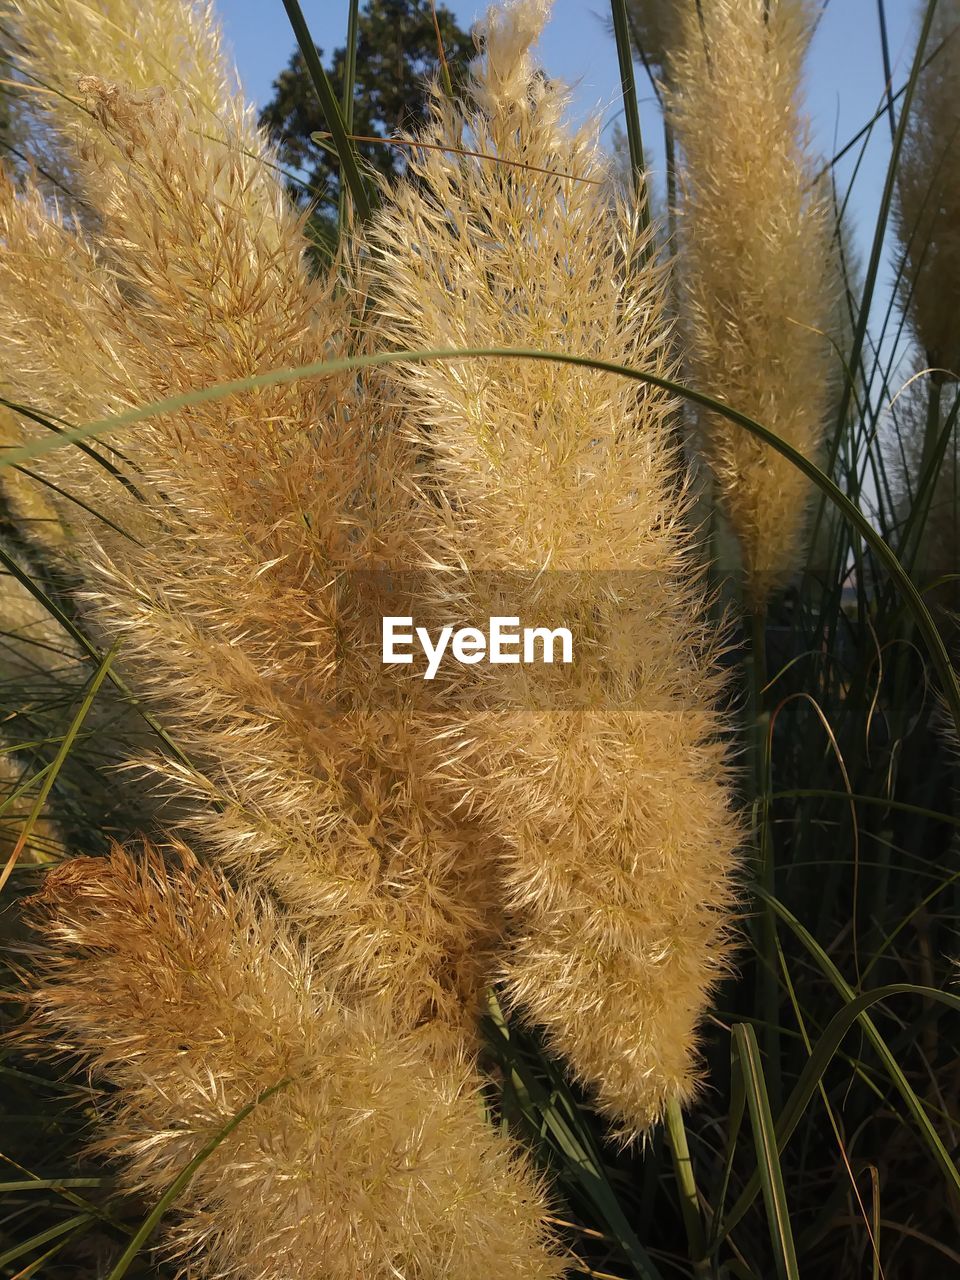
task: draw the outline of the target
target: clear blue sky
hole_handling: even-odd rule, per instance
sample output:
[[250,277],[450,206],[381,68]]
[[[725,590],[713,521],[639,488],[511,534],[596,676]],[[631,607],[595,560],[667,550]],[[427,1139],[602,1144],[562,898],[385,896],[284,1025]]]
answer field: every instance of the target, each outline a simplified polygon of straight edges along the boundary
[[[876,0],[828,0],[809,58],[806,92],[816,145],[826,157],[847,140],[878,110],[884,86]],[[573,112],[579,118],[601,108],[606,126],[606,138],[618,108],[619,79],[614,41],[605,24],[609,10],[603,0],[555,0],[552,19],[539,48],[546,72],[567,82],[574,89]],[[247,96],[260,105],[269,98],[273,79],[286,63],[294,45],[281,0],[215,0]],[[868,254],[890,146],[889,127],[885,119],[876,125],[859,170],[850,205],[856,247],[863,261]],[[917,0],[889,0],[886,4],[894,86],[900,87],[909,69],[917,17]],[[345,41],[348,0],[300,0],[315,40],[328,52]],[[661,124],[642,69],[638,67],[638,85],[643,98],[644,143],[656,176],[662,171]],[[462,26],[468,28],[487,6],[474,0],[446,0]],[[850,177],[857,152],[838,169],[841,193]],[[877,302],[885,305],[887,284]]]

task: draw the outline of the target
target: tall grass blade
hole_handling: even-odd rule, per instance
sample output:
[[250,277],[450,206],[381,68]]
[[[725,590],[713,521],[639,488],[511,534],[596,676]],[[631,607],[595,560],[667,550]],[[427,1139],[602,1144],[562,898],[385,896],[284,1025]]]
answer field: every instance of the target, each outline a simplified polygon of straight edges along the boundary
[[[342,107],[344,127],[348,137],[354,134],[356,62],[358,31],[358,22],[359,0],[350,0],[344,68],[344,81],[342,99]],[[348,210],[346,186],[341,182],[338,203],[338,224],[340,235],[345,232]]]
[[665,1122],[679,1194],[680,1206],[688,1241],[690,1255],[696,1275],[709,1275],[710,1268],[706,1260],[706,1248],[700,1204],[685,1126],[678,1102],[674,1099],[667,1104]]
[[650,224],[649,200],[645,172],[645,162],[633,61],[633,52],[625,0],[611,0],[612,19],[617,49],[626,128],[634,189],[641,225],[646,229]]
[[[909,994],[940,1002],[960,1012],[960,998],[939,990],[902,982],[879,988],[850,999],[850,1003],[833,1017],[815,1046],[776,1124],[776,1143],[778,1152],[782,1152],[796,1129],[804,1112],[821,1082],[830,1063],[836,1055],[846,1034],[870,1007],[898,994]],[[761,1187],[758,1173],[750,1179],[730,1214],[725,1217],[722,1230],[718,1234],[718,1240],[725,1238],[741,1220]]]
[[85,1226],[93,1220],[93,1215],[86,1213],[73,1216],[58,1224],[23,1241],[0,1255],[0,1267],[4,1267],[37,1248],[41,1247],[45,1244],[77,1229]]
[[[923,1138],[952,1189],[960,1195],[960,1173],[931,1122],[926,1112],[892,1053],[871,1019],[861,1008],[856,1016],[868,1039],[880,1058],[891,1081],[903,1098],[920,1131]],[[817,941],[793,914],[776,898],[757,889],[759,896],[768,898],[778,916],[786,923],[845,1001],[852,1002],[857,999],[856,993],[844,979],[831,959]],[[923,988],[911,988],[954,1008],[960,1008],[957,997]]]
[[[872,303],[879,275],[885,239],[894,197],[898,164],[914,94],[924,63],[924,53],[936,10],[938,0],[929,0],[908,81],[905,88],[904,99],[895,133],[877,218],[852,345],[852,353],[848,363],[852,369],[858,367],[866,337]],[[847,383],[843,390],[838,415],[838,423],[844,422],[850,405],[851,387]]]
[[120,643],[118,639],[107,653],[90,683],[86,693],[66,733],[50,768],[45,770],[41,786],[24,826],[0,876],[0,892],[2,890],[14,868],[46,803],[52,788],[70,752],[89,711],[109,671],[111,662]]
[[340,162],[342,175],[353,199],[356,211],[361,221],[369,217],[371,210],[369,198],[360,171],[357,154],[346,129],[341,111],[328,77],[321,63],[298,0],[283,0],[284,6],[321,105]]
[[739,1058],[757,1153],[758,1171],[763,1192],[779,1280],[799,1280],[799,1272],[773,1122],[762,1069],[759,1048],[753,1028],[741,1023],[733,1027],[734,1045]]

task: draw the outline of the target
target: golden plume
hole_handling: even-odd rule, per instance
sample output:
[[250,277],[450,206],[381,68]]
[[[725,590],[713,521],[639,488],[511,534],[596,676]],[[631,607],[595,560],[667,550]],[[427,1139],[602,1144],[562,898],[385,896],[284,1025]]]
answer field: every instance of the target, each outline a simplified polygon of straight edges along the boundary
[[36,1047],[79,1056],[95,1079],[115,1086],[101,1105],[97,1153],[118,1162],[124,1187],[155,1201],[184,1167],[243,1111],[251,1109],[200,1165],[179,1201],[180,1214],[163,1245],[198,1274],[266,1280],[394,1280],[400,1275],[432,1280],[552,1280],[564,1271],[543,1227],[544,1197],[525,1157],[486,1123],[482,1099],[457,1059],[438,1062],[415,1032],[397,1032],[373,1005],[362,1011],[342,1004],[319,980],[317,959],[267,902],[234,891],[220,874],[200,867],[186,847],[175,846],[168,865],[153,847],[133,854],[117,848],[109,859],[73,859],[49,874],[29,913],[44,939],[29,997],[32,1016],[23,1035]]
[[[838,256],[831,248],[834,229],[828,190],[815,176],[800,99],[803,61],[813,23],[805,0],[715,0],[710,5],[683,6],[678,37],[669,57],[669,114],[680,151],[678,243],[682,321],[691,380],[697,388],[755,418],[809,458],[817,456],[835,399],[834,385],[842,367],[829,339],[837,316]],[[705,415],[701,422],[703,446],[715,472],[718,496],[740,541],[749,599],[755,608],[795,569],[801,552],[810,482],[784,457],[719,415]]]
[[[516,357],[397,366],[400,386],[423,451],[432,456],[433,490],[425,507],[438,515],[447,570],[434,575],[433,590],[455,595],[473,612],[503,589],[540,619],[572,628],[575,648],[597,655],[565,668],[500,668],[506,675],[477,682],[487,711],[469,722],[476,749],[451,758],[447,769],[501,837],[510,931],[502,970],[512,1002],[539,1025],[625,1134],[634,1135],[658,1121],[668,1101],[690,1099],[697,1077],[696,1036],[709,991],[723,964],[737,830],[729,811],[728,772],[718,739],[716,639],[694,578],[670,432],[671,397],[611,374]],[[461,108],[437,96],[425,148],[411,152],[409,178],[386,203],[372,233],[380,284],[376,331],[399,347],[520,347],[600,357],[664,376],[670,373],[663,272],[649,258],[650,242],[625,208],[611,208],[595,126],[571,134],[563,122],[567,93],[540,74],[530,51],[549,7],[540,0],[523,1],[488,13],[483,49]],[[466,136],[484,159],[456,152],[457,139]]]
[[[341,1011],[309,1079],[352,1094],[357,1126],[370,1125],[369,1151],[336,1107],[316,1162],[346,1163],[367,1235],[353,1243],[337,1180],[319,1167],[285,1211],[260,1211],[238,1190],[232,1220],[201,1207],[185,1230],[208,1243],[210,1273],[223,1263],[220,1232],[236,1230],[226,1248],[238,1276],[310,1274],[318,1239],[344,1274],[486,1275],[502,1264],[502,1275],[553,1276],[564,1268],[544,1239],[539,1185],[484,1126],[476,1097],[481,1081],[472,1056],[476,1006],[500,924],[500,890],[490,866],[498,839],[462,810],[441,778],[447,723],[430,707],[382,706],[365,678],[380,659],[348,575],[382,565],[418,565],[430,552],[431,525],[418,514],[416,449],[397,429],[399,410],[376,379],[343,372],[203,401],[92,442],[93,454],[61,447],[37,465],[83,505],[63,504],[97,622],[124,635],[122,659],[187,758],[165,765],[177,788],[197,801],[186,826],[199,853],[220,859],[240,880],[269,889],[304,937],[326,1001]],[[209,129],[210,104],[194,85],[202,57],[154,90],[140,45],[142,12],[132,0],[110,6],[110,22],[127,34],[100,60],[65,5],[27,0],[15,12],[20,74],[42,76],[50,56],[76,74],[85,111],[60,97],[42,98],[48,137],[88,215],[54,205],[32,182],[0,189],[0,332],[7,341],[3,379],[14,398],[67,425],[269,370],[362,352],[370,342],[355,325],[359,273],[348,261],[316,279],[307,265],[305,232],[240,104],[220,102],[220,133]],[[104,1061],[133,1127],[118,1129],[113,1152],[155,1123],[171,1138],[157,1145],[157,1167],[167,1171],[185,1151],[177,1115],[164,1122],[165,1095]],[[171,27],[159,49],[216,49],[208,18],[186,3],[156,7]],[[387,1108],[406,1133],[447,1112],[424,1180],[387,1152],[404,1149]],[[218,1045],[206,1088],[242,1104],[250,1093],[226,1088],[255,1049],[253,1042]],[[235,946],[249,968],[265,944],[241,912],[218,964],[226,983]],[[277,1253],[274,1273],[258,1270],[255,1241],[273,1250],[272,1227],[284,1221],[300,1273]],[[94,1041],[79,1004],[66,1002],[61,1035],[81,1053]],[[290,1124],[313,1130],[329,1100],[322,1090],[311,1105],[298,1093]],[[152,1038],[172,1080],[181,1051],[148,1021],[143,1028],[145,1054]],[[166,889],[156,866],[145,874],[161,897],[191,899],[185,882]],[[217,1023],[187,1041],[202,1056]],[[289,1194],[266,1154],[267,1181]],[[244,1185],[231,1178],[204,1205]],[[296,1149],[281,1171],[297,1182]],[[77,967],[101,985],[105,975],[92,964]],[[204,1135],[221,1112],[201,1115]],[[338,288],[340,266],[355,292]]]

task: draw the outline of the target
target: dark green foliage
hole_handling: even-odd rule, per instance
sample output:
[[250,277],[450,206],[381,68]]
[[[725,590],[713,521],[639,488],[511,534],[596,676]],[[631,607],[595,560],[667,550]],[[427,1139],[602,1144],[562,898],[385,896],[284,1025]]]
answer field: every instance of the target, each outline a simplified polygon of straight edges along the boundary
[[[355,82],[353,133],[359,137],[404,136],[424,123],[428,85],[440,65],[436,30],[429,0],[367,0],[359,14]],[[340,184],[340,163],[335,151],[311,141],[311,134],[330,132],[299,49],[274,83],[274,96],[261,113],[260,123],[279,140],[283,164],[304,175],[306,193],[326,210],[336,207]],[[438,3],[436,11],[445,58],[455,87],[474,52],[472,38],[461,30],[449,9]],[[401,171],[404,161],[402,149],[387,144],[357,141],[356,148],[365,165],[388,177]],[[329,63],[320,52],[339,102],[342,98],[348,51],[338,47]]]

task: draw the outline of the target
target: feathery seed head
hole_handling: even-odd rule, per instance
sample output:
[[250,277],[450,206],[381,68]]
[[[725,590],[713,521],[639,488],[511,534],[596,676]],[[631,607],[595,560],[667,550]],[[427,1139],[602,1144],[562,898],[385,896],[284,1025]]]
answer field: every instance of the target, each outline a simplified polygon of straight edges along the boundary
[[960,282],[960,136],[956,107],[960,90],[960,1],[940,0],[930,29],[927,50],[933,57],[920,73],[900,160],[897,191],[896,224],[906,263],[901,286],[903,305],[934,376],[942,380],[947,372],[960,379],[960,318],[954,297]]
[[334,1280],[394,1280],[398,1273],[416,1280],[560,1277],[566,1267],[545,1230],[543,1192],[526,1159],[485,1122],[477,1077],[466,1060],[436,1061],[416,1034],[397,1034],[375,1005],[346,1007],[323,985],[315,959],[268,903],[236,891],[178,844],[167,861],[152,847],[135,856],[117,848],[109,859],[76,859],[51,872],[31,914],[45,941],[29,1003],[27,1042],[81,1057],[96,1078],[116,1086],[105,1105],[99,1152],[119,1161],[124,1185],[154,1199],[197,1152],[247,1104],[254,1109],[199,1168],[180,1202],[179,1220],[168,1231],[166,1247],[204,1276],[257,1280],[307,1280],[319,1274]]
[[[488,686],[485,712],[469,723],[478,748],[449,766],[502,839],[510,937],[502,969],[514,1004],[541,1027],[627,1137],[655,1124],[669,1098],[689,1099],[696,1083],[696,1032],[711,985],[724,963],[726,918],[738,831],[730,815],[724,754],[717,744],[715,638],[702,623],[704,604],[694,583],[670,429],[671,396],[598,371],[507,357],[398,366],[396,375],[422,446],[432,457],[444,563],[465,570],[467,604],[482,601],[491,575],[529,574],[534,604],[619,659],[609,680],[577,667],[556,669],[551,711],[538,711],[529,687],[511,712]],[[411,177],[388,199],[371,232],[380,286],[377,331],[382,341],[400,346],[527,347],[601,357],[666,375],[670,372],[662,269],[644,259],[645,238],[626,208],[610,206],[595,125],[572,134],[563,123],[566,90],[541,76],[527,51],[544,17],[543,4],[523,0],[504,12],[493,10],[463,106],[439,103],[424,138],[432,147],[411,153]],[[463,136],[480,158],[457,151]]]
[[[693,385],[761,422],[808,457],[817,457],[841,367],[830,342],[840,284],[831,243],[834,231],[827,189],[816,183],[800,103],[802,66],[811,28],[809,6],[801,0],[719,0],[706,6],[685,5],[670,60],[669,112],[681,152],[679,224],[681,312]],[[748,592],[756,605],[793,570],[799,557],[810,485],[789,461],[724,418],[707,414],[701,424],[703,446],[717,478],[719,495],[741,544]]]
[[664,74],[668,71],[669,53],[676,39],[678,23],[678,8],[682,7],[683,0],[641,0],[627,0],[627,11],[632,36],[642,53],[648,65]]
[[[431,781],[447,747],[435,744],[435,726],[365,704],[363,683],[354,717],[335,717],[342,676],[337,654],[357,638],[340,576],[351,568],[420,561],[424,540],[409,490],[416,463],[378,379],[343,374],[210,401],[111,438],[134,459],[125,490],[113,474],[67,450],[51,455],[51,473],[96,509],[111,510],[139,545],[74,512],[95,606],[126,638],[124,657],[197,767],[176,782],[200,801],[194,832],[206,848],[242,873],[266,880],[308,930],[334,982],[387,994],[391,1012],[402,1027],[439,1019],[458,1036],[472,1035],[471,1011],[483,982],[500,912],[485,850],[491,842]],[[66,225],[35,190],[3,202],[7,240],[16,249],[0,262],[4,290],[2,327],[17,356],[8,373],[20,399],[76,420],[278,367],[364,351],[347,294],[335,295],[336,277],[310,278],[301,222],[286,206],[276,176],[234,136],[210,143],[190,102],[169,91],[128,91],[91,76],[81,82],[91,108],[76,169],[100,217],[90,234]]]

